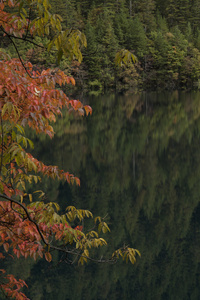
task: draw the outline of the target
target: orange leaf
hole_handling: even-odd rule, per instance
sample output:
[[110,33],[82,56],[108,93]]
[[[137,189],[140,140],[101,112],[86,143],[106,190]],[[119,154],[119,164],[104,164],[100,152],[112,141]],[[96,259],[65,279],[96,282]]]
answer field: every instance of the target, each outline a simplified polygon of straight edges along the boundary
[[6,273],[7,272],[3,269],[0,269],[0,270],[2,273]]
[[78,177],[74,177],[74,179],[77,185],[80,186],[80,179]]
[[70,82],[71,80],[72,85],[75,85],[75,79],[72,77],[70,77]]
[[45,255],[45,259],[49,262],[51,262],[52,258],[51,254],[48,252],[46,252]]
[[92,108],[89,106],[88,105],[84,106],[84,108],[87,116],[89,113],[92,114]]

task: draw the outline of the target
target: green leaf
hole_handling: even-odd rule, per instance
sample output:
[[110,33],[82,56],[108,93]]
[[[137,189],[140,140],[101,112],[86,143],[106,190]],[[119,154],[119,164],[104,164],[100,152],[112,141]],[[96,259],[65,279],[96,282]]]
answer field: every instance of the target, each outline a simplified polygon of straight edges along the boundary
[[137,61],[137,57],[129,51],[125,49],[122,49],[116,53],[115,60],[115,65],[118,66],[122,66],[124,64],[126,65],[136,63]]
[[61,59],[63,55],[63,50],[61,49],[59,49],[57,56],[57,63],[60,64]]

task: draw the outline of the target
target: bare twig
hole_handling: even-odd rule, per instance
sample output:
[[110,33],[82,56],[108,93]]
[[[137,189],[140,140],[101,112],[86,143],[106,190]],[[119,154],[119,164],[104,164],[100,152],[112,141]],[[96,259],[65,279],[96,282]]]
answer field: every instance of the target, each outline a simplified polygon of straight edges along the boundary
[[38,44],[35,42],[31,40],[27,39],[27,33],[25,37],[20,37],[12,35],[5,31],[3,27],[1,25],[0,27],[1,31],[3,31],[6,35],[7,36],[11,38],[22,40],[30,43],[36,46],[41,48],[46,49],[45,47],[39,44]]

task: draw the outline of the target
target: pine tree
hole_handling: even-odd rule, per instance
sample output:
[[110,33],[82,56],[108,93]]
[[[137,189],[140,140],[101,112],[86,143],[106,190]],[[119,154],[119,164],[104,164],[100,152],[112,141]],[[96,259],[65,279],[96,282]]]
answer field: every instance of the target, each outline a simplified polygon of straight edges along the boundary
[[137,15],[145,27],[146,31],[149,32],[152,30],[153,30],[156,28],[155,15],[155,8],[156,10],[155,1],[153,0],[135,0],[133,3],[133,10],[134,16]]
[[84,58],[84,62],[86,63],[88,71],[89,76],[89,80],[91,80],[98,79],[100,75],[100,56],[98,48],[97,40],[96,39],[95,28],[88,22],[85,28],[85,32],[87,40],[87,44],[88,44],[86,51],[86,55]]
[[157,23],[157,30],[159,30],[164,33],[170,32],[169,31],[169,30],[166,19],[165,18],[164,16],[163,18],[159,12],[157,12],[157,17],[156,15]]
[[189,16],[190,7],[190,3],[189,0],[179,0],[175,1],[173,0],[169,0],[168,4],[166,8],[166,14],[168,22],[170,27],[177,25],[182,29],[185,29],[187,25],[187,21]]
[[129,13],[125,6],[123,6],[119,8],[120,9],[116,11],[116,14],[113,23],[114,28],[116,37],[117,37],[118,41],[121,46],[124,46],[126,42],[128,33],[129,33]]
[[198,0],[193,0],[191,4],[190,21],[195,32],[198,30],[200,22],[200,1]]
[[193,34],[192,27],[190,22],[188,22],[185,32],[185,36],[188,42],[192,43],[194,40]]
[[69,28],[70,27],[82,29],[83,27],[83,19],[80,13],[79,14],[76,5],[75,0],[58,0],[56,1],[52,1],[52,10],[57,14],[61,15],[62,19],[63,17],[63,22],[65,25],[65,26]]
[[166,16],[169,26],[170,27],[175,26],[177,24],[177,20],[178,8],[175,1],[173,0],[168,0],[168,5],[166,7]]
[[195,36],[195,40],[193,41],[195,41],[195,45],[198,50],[200,50],[200,29],[197,29],[196,32]]
[[188,22],[190,9],[191,3],[190,5],[191,1],[189,0],[179,0],[177,4],[178,5],[177,18],[178,23],[180,28],[184,30],[186,27]]
[[130,20],[129,23],[129,28],[126,38],[126,45],[127,49],[134,50],[135,50],[135,54],[140,58],[143,57],[144,53],[146,52],[147,42],[147,38],[145,33],[144,28],[140,20],[139,21],[139,17],[137,17],[135,18]]
[[109,11],[105,8],[104,10],[98,19],[96,29],[97,39],[99,44],[99,48],[101,53],[101,66],[102,78],[105,87],[109,86],[114,84],[114,72],[113,74],[114,68],[114,59],[116,52],[118,48],[118,44],[117,39],[115,35],[113,26],[112,21],[110,17]]

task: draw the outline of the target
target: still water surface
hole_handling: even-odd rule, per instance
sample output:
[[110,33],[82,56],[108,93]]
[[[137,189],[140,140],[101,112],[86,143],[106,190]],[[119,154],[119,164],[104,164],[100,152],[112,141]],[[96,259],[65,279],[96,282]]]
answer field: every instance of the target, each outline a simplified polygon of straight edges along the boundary
[[80,119],[67,116],[59,120],[56,126],[57,135],[54,140],[36,141],[36,154],[48,164],[57,164],[62,168],[73,173],[81,179],[81,185],[80,189],[57,183],[53,186],[46,180],[43,189],[48,189],[48,194],[51,200],[57,199],[63,208],[71,203],[77,207],[90,209],[94,214],[103,216],[108,215],[107,220],[112,231],[106,237],[112,249],[119,247],[125,244],[138,249],[142,255],[134,266],[124,263],[119,263],[115,265],[90,265],[82,267],[71,266],[64,264],[52,267],[44,261],[39,261],[36,265],[31,262],[24,267],[24,276],[29,286],[28,296],[34,300],[54,299],[61,300],[123,300],[168,299],[172,300],[200,299],[200,189],[200,92],[186,93],[171,92],[173,93],[145,93],[138,95],[119,96],[111,95],[85,100],[93,109],[93,114],[86,119]]

